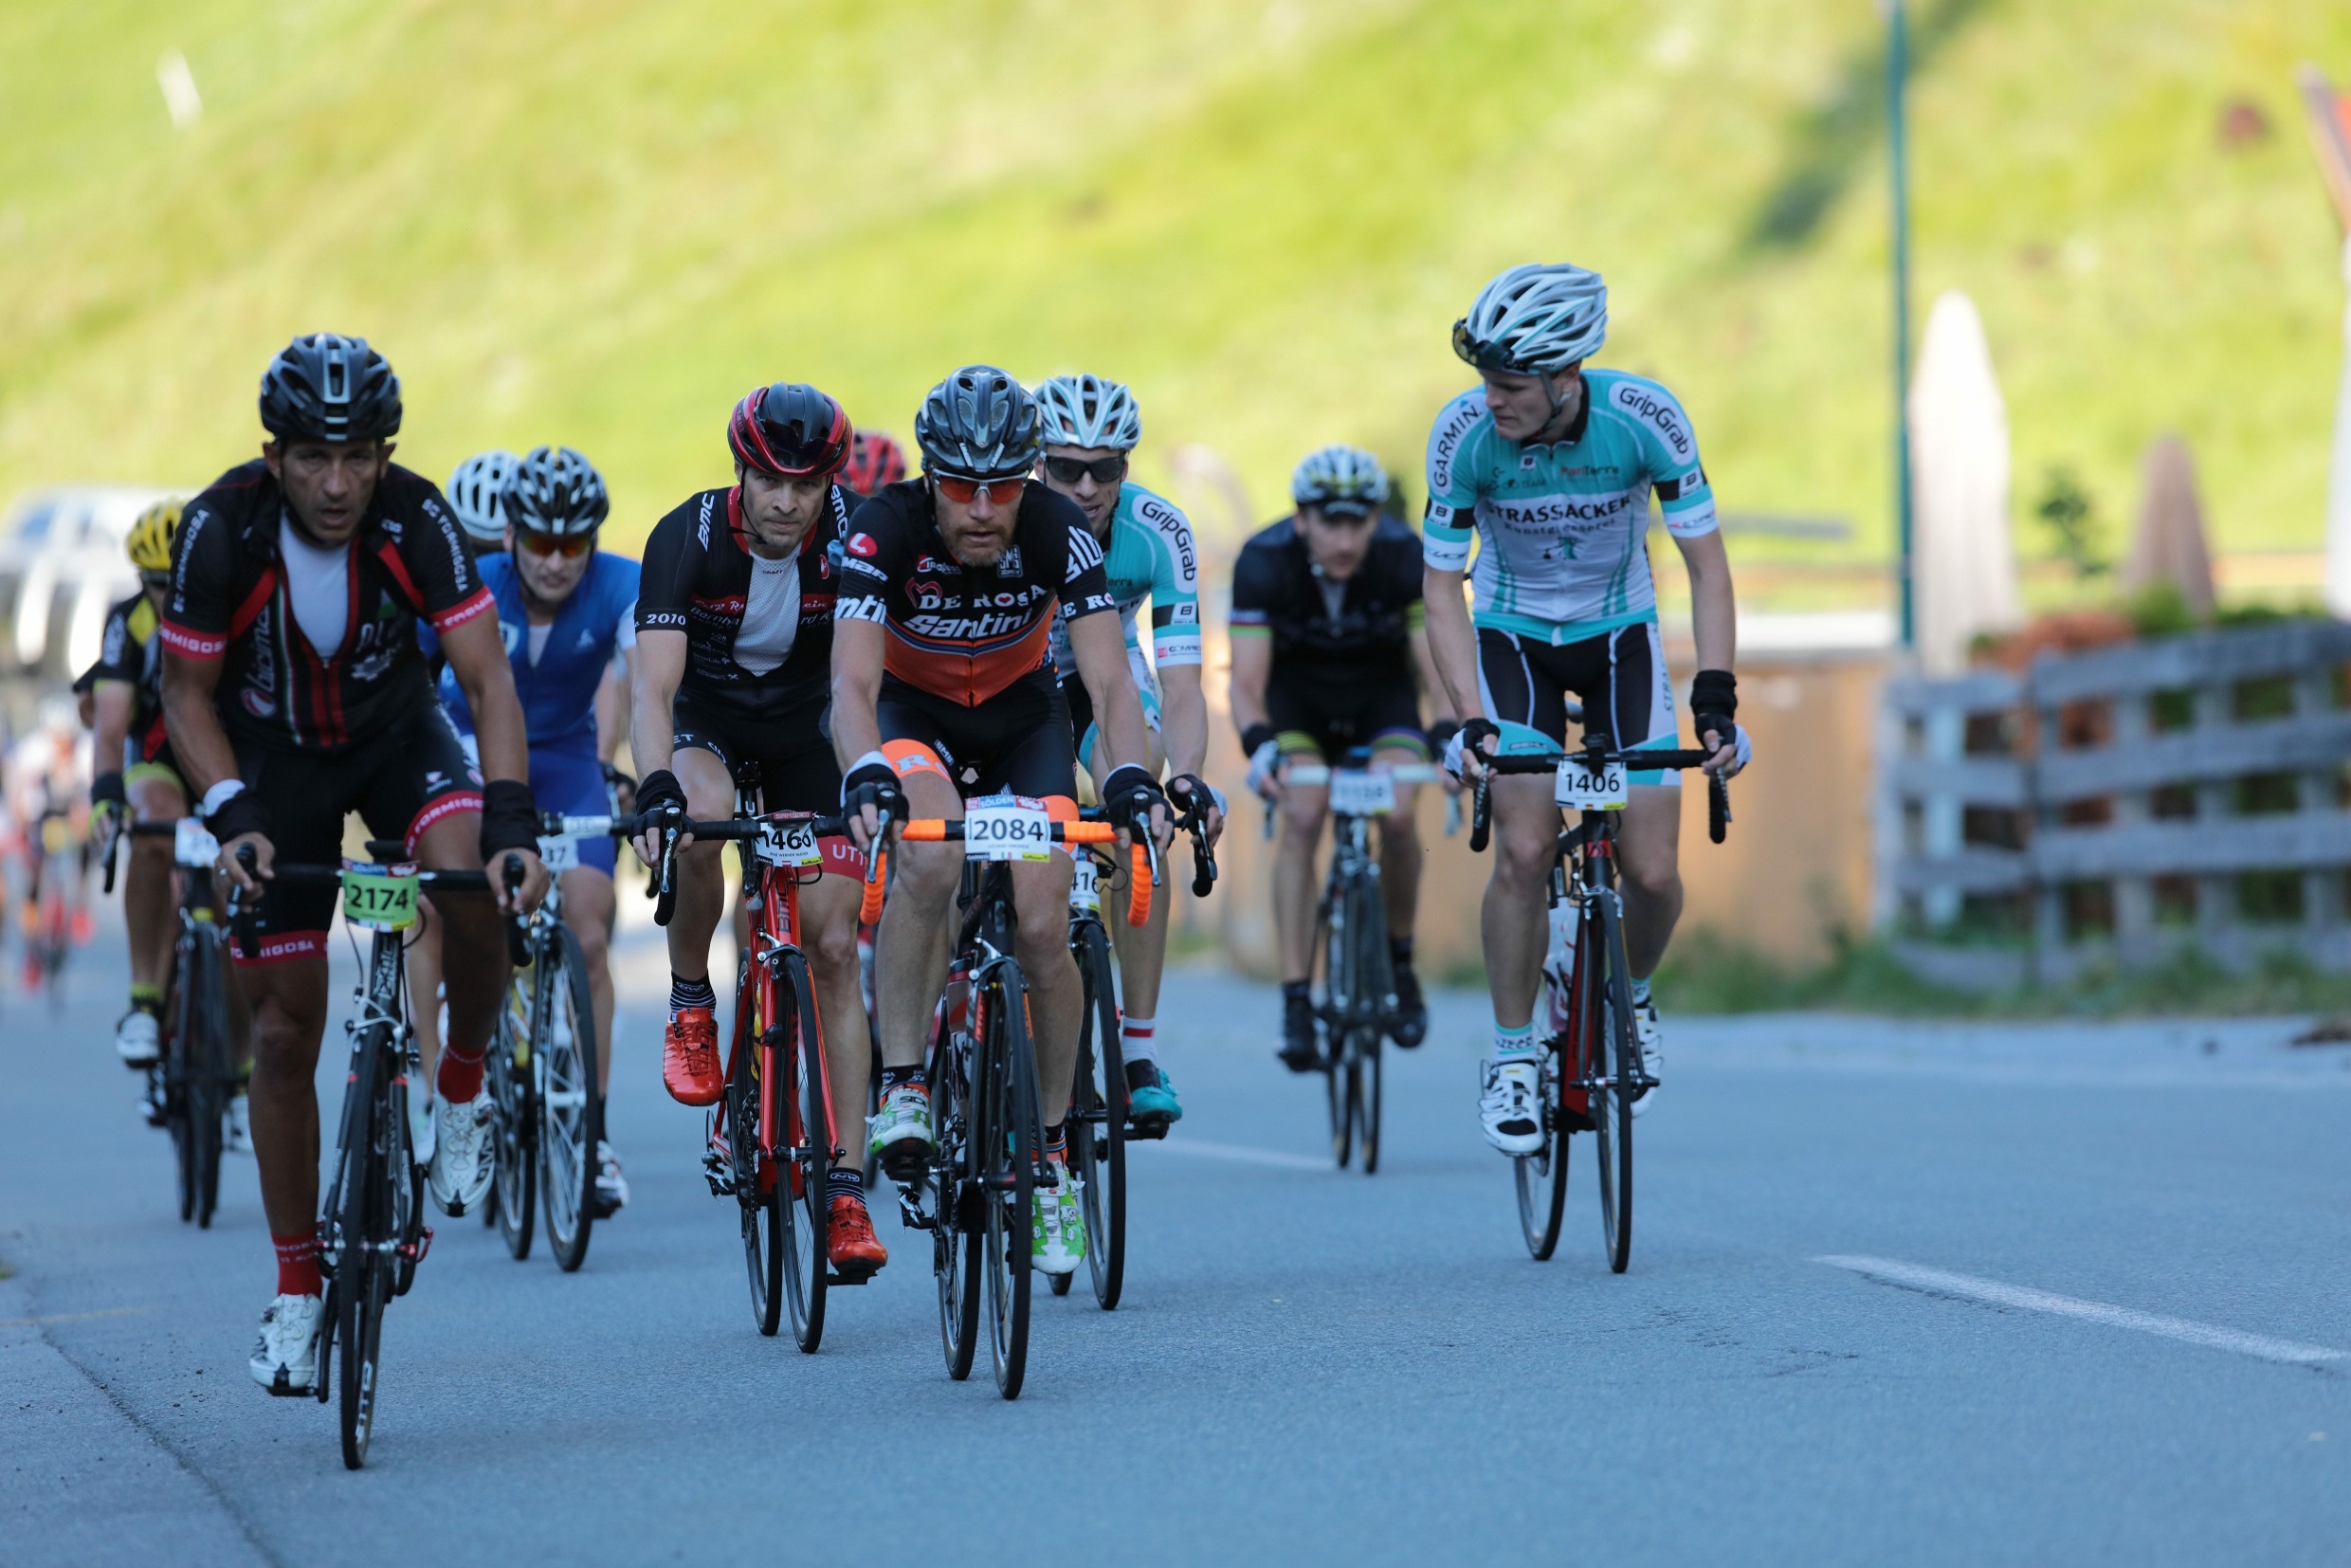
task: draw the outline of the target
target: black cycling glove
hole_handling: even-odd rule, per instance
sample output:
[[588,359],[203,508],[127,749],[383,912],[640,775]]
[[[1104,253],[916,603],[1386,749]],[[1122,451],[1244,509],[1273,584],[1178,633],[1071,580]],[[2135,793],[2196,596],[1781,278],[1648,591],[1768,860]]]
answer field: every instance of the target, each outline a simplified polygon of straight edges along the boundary
[[1106,816],[1113,826],[1126,830],[1139,839],[1149,833],[1153,807],[1166,807],[1168,798],[1158,782],[1142,767],[1131,764],[1113,770],[1103,782],[1102,796]]
[[493,779],[484,784],[479,843],[481,856],[485,864],[503,851],[522,849],[538,852],[540,823],[537,805],[527,783],[509,779]]
[[93,808],[107,805],[122,807],[127,805],[127,796],[122,774],[118,771],[109,771],[97,775],[90,786],[89,798]]
[[664,769],[650,772],[637,781],[634,801],[639,814],[652,814],[674,805],[683,814],[687,804],[684,791],[670,771]]
[[1461,721],[1457,730],[1464,752],[1479,751],[1484,738],[1500,737],[1501,731],[1497,725],[1485,718],[1478,717]]
[[1178,774],[1168,781],[1166,792],[1172,804],[1180,798],[1185,812],[1203,811],[1211,804],[1222,805],[1216,791],[1203,779],[1193,774]]
[[889,814],[894,822],[904,822],[907,811],[907,803],[896,771],[887,762],[868,762],[852,769],[844,778],[842,795],[844,815],[856,815],[868,804]]
[[1447,745],[1462,726],[1457,720],[1439,720],[1430,724],[1425,731],[1425,738],[1431,757],[1441,757]]
[[269,830],[267,813],[250,788],[238,792],[205,818],[205,826],[218,843],[226,845],[232,839],[248,834],[267,835]]
[[1693,678],[1690,700],[1694,728],[1703,747],[1704,735],[1711,731],[1726,745],[1735,743],[1735,718],[1738,702],[1735,673],[1722,669],[1700,669]]
[[1261,722],[1245,727],[1241,734],[1241,749],[1245,757],[1253,757],[1262,746],[1278,738],[1279,731],[1272,723]]

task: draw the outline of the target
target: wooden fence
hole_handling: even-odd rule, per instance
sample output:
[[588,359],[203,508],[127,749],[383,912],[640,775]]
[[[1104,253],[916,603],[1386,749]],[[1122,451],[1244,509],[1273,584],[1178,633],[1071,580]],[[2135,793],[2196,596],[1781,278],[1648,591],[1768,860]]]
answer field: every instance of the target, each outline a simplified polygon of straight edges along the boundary
[[2344,888],[2351,874],[2351,811],[2345,811],[2351,728],[2343,674],[2351,665],[2351,624],[2315,620],[2218,631],[2037,659],[2024,677],[1986,670],[1945,681],[1905,676],[1888,682],[1881,717],[1877,903],[1907,962],[1933,978],[1973,987],[2067,978],[2087,962],[2157,965],[2190,950],[2235,970],[2285,949],[2325,968],[2351,967]]

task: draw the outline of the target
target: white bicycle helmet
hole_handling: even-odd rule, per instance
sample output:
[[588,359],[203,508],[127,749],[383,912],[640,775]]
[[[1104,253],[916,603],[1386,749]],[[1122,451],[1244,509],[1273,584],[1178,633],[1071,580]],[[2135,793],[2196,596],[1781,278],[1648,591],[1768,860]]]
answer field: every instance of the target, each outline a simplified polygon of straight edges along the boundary
[[1588,357],[1603,345],[1607,325],[1607,288],[1599,274],[1566,264],[1527,264],[1505,269],[1481,290],[1467,316],[1454,323],[1452,342],[1456,356],[1481,370],[1534,374],[1556,373]]
[[1379,461],[1366,449],[1343,444],[1332,444],[1310,452],[1295,468],[1292,478],[1292,498],[1299,506],[1317,505],[1326,514],[1365,516],[1377,511],[1389,495],[1389,480]]
[[1141,429],[1139,410],[1126,385],[1086,374],[1051,376],[1033,389],[1043,419],[1043,439],[1047,445],[1130,451],[1139,444]]
[[512,451],[495,449],[476,454],[461,462],[452,472],[445,492],[462,528],[475,539],[503,547],[506,525],[503,507],[504,493],[521,462]]

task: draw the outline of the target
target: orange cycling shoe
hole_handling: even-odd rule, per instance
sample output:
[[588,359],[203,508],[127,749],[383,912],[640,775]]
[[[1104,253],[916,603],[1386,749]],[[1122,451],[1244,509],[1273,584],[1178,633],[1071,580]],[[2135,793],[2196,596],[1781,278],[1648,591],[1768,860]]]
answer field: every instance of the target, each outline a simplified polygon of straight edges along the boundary
[[830,1199],[829,1228],[829,1258],[832,1267],[845,1283],[862,1284],[887,1263],[887,1250],[875,1234],[866,1203],[859,1197],[843,1192]]
[[663,1076],[665,1088],[676,1101],[688,1105],[708,1106],[723,1098],[723,1079],[718,1052],[715,1010],[708,1007],[688,1007],[680,1010],[665,1028],[664,1037]]

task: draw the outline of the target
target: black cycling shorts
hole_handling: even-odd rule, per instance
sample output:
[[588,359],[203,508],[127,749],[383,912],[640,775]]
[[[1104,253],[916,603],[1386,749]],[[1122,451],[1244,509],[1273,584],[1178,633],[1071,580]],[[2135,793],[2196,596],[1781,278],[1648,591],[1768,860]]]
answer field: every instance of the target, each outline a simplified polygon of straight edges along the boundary
[[902,777],[914,771],[931,772],[948,779],[964,798],[1003,793],[1073,803],[1076,796],[1075,752],[1066,705],[1057,683],[1023,681],[974,708],[901,683],[887,681],[876,708],[884,752]]
[[[481,813],[483,782],[440,702],[427,700],[355,746],[334,754],[242,742],[237,746],[239,775],[266,810],[275,861],[294,865],[339,865],[343,851],[345,817],[359,812],[373,838],[401,840],[412,852],[423,830],[453,813]],[[326,958],[326,937],[339,892],[334,884],[287,884],[269,886],[259,912],[259,939],[249,959],[231,945],[239,964]]]
[[[1504,755],[1536,755],[1558,750],[1565,741],[1567,693],[1574,692],[1584,705],[1584,730],[1605,730],[1621,749],[1645,745],[1672,749],[1677,743],[1678,731],[1657,625],[1650,621],[1626,626],[1563,646],[1489,627],[1478,629],[1480,688],[1486,714],[1501,729]],[[1679,772],[1665,770],[1631,775],[1633,783],[1679,786]]]
[[1351,748],[1400,747],[1410,749],[1424,759],[1429,756],[1417,698],[1409,679],[1401,682],[1367,682],[1352,688],[1321,682],[1283,681],[1278,667],[1267,684],[1266,698],[1267,719],[1280,733],[1280,749],[1285,756],[1318,753],[1327,764],[1340,764]]
[[829,739],[829,698],[820,686],[813,696],[752,720],[680,692],[673,702],[672,750],[698,748],[716,754],[739,785],[756,779],[767,811],[836,814],[840,811],[842,775]]

